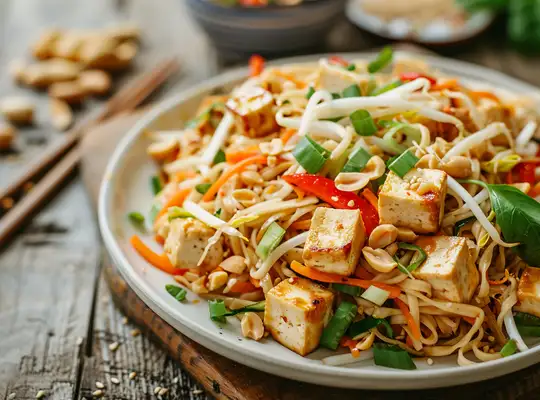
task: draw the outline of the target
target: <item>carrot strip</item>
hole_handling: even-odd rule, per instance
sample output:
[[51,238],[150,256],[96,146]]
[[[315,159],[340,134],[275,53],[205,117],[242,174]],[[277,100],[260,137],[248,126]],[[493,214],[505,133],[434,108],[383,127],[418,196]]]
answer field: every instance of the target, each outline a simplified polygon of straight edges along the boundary
[[253,77],[260,75],[263,72],[264,68],[265,61],[263,57],[259,55],[255,54],[250,57],[249,62],[249,66],[250,76]]
[[450,79],[443,82],[439,82],[439,81],[434,85],[431,86],[431,90],[434,91],[440,91],[446,89],[452,89],[458,87],[458,80],[456,79]]
[[276,75],[286,79],[294,83],[297,87],[298,88],[303,88],[307,85],[305,83],[295,78],[293,75],[285,73],[281,71],[277,70],[274,71],[275,75]]
[[142,257],[148,262],[157,268],[169,274],[174,275],[183,275],[188,269],[182,269],[176,268],[171,264],[169,258],[164,254],[158,254],[145,245],[143,241],[136,235],[133,235],[130,240],[130,243],[139,254]]
[[250,282],[244,281],[240,281],[236,283],[231,287],[230,291],[234,293],[249,293],[258,290],[258,288]]
[[317,269],[305,266],[296,261],[293,261],[290,266],[292,270],[299,274],[314,280],[329,283],[340,283],[360,287],[366,289],[371,286],[375,286],[388,292],[389,292],[389,298],[397,298],[401,292],[400,288],[383,283],[370,280],[364,280],[346,277],[335,274],[327,273],[317,270]]
[[161,236],[156,234],[154,238],[157,243],[161,245],[164,245],[165,241],[165,239]]
[[474,100],[472,101],[478,102],[480,99],[485,98],[492,100],[498,103],[500,103],[501,102],[497,95],[491,92],[485,91],[471,91],[467,94]]
[[262,155],[258,155],[246,159],[236,164],[229,169],[223,172],[216,182],[212,185],[204,195],[201,201],[210,201],[217,193],[222,186],[233,176],[241,172],[248,166],[252,164],[265,164],[267,160],[267,157]]
[[421,336],[420,328],[419,327],[411,314],[408,306],[403,301],[398,298],[395,298],[394,301],[401,311],[405,317],[409,326],[411,330],[411,332],[415,340],[420,340]]
[[290,228],[298,230],[309,230],[311,225],[311,220],[304,220],[300,221],[297,221],[290,225]]
[[502,279],[498,280],[489,280],[488,278],[488,283],[491,285],[499,285],[505,283],[509,278],[509,274],[508,270],[505,269],[505,275]]
[[377,196],[368,188],[365,188],[362,192],[362,194],[371,205],[376,209],[378,209],[378,200]]
[[353,275],[358,278],[366,280],[372,280],[374,277],[368,270],[361,265],[358,265]]
[[249,275],[249,280],[254,287],[259,288],[260,288],[260,280],[254,278],[250,276]]
[[297,187],[295,186],[293,186],[293,190],[296,194],[300,201],[301,200],[304,198],[305,194],[305,192]]
[[466,316],[462,317],[462,318],[471,325],[474,325],[476,321],[476,318],[471,317],[467,317]]
[[174,176],[174,181],[179,182],[183,181],[187,179],[195,177],[197,174],[193,171],[178,171]]
[[358,358],[360,355],[360,350],[355,347],[350,349],[351,351],[351,353],[354,358]]
[[286,129],[281,136],[281,140],[284,145],[287,144],[287,143],[290,139],[292,137],[296,134],[297,130],[290,128],[288,129]]
[[233,152],[226,152],[226,160],[228,163],[235,164],[246,159],[260,154],[260,150],[258,145],[252,145],[254,146],[249,146],[239,151]]
[[193,189],[189,188],[184,189],[180,190],[173,195],[161,209],[157,215],[155,220],[157,221],[160,217],[164,215],[170,207],[176,206],[180,207],[191,191]]

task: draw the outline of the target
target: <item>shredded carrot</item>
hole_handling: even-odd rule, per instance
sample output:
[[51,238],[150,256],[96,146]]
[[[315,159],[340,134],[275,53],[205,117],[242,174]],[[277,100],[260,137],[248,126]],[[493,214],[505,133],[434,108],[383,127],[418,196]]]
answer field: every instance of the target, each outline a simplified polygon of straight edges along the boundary
[[313,268],[305,266],[294,260],[291,264],[291,269],[297,273],[313,280],[329,283],[340,283],[360,287],[366,289],[371,286],[375,286],[388,292],[389,292],[389,298],[397,298],[401,292],[400,288],[383,283],[370,280],[364,280],[346,277],[335,274],[323,272]]
[[258,290],[258,288],[250,282],[244,281],[240,281],[236,283],[231,287],[230,291],[233,293],[249,293]]
[[165,241],[165,239],[161,236],[156,234],[154,238],[157,243],[161,245],[164,245]]
[[413,347],[414,346],[412,340],[410,336],[407,336],[406,340],[406,344],[410,347]]
[[477,102],[481,99],[484,98],[492,100],[498,103],[500,103],[501,102],[497,95],[491,92],[485,91],[471,91],[467,94],[473,99],[473,101]]
[[235,164],[246,159],[260,154],[260,150],[258,145],[252,145],[254,146],[249,146],[241,150],[234,152],[226,152],[226,160],[228,163]]
[[291,230],[292,229],[301,230],[309,230],[311,226],[311,220],[303,220],[301,221],[297,221],[290,225]]
[[306,85],[305,83],[301,81],[296,78],[291,74],[288,74],[283,72],[279,70],[276,70],[274,71],[275,75],[276,75],[286,79],[294,83],[295,83],[296,87],[301,89],[305,87]]
[[180,182],[185,180],[191,178],[195,177],[197,174],[193,171],[178,171],[174,176],[173,180],[177,182]]
[[502,279],[498,280],[489,280],[488,278],[488,283],[491,285],[499,285],[505,283],[509,278],[509,274],[508,270],[505,269],[505,275]]
[[260,288],[261,284],[260,285],[260,280],[254,278],[250,276],[249,275],[249,280],[254,287],[259,288]]
[[456,79],[451,79],[441,82],[437,81],[437,83],[436,84],[431,86],[431,90],[434,91],[440,91],[446,89],[454,89],[458,87],[458,80]]
[[470,317],[463,317],[463,319],[471,325],[474,325],[476,321],[476,318]]
[[399,308],[401,312],[402,312],[406,319],[414,339],[419,340],[420,340],[421,336],[420,328],[414,319],[411,313],[407,304],[398,298],[395,298],[394,301]]
[[362,194],[371,205],[376,209],[378,209],[378,200],[377,196],[368,188],[365,188],[362,192]]
[[297,130],[290,128],[285,130],[284,131],[281,136],[281,140],[284,145],[287,144],[287,143],[290,139],[292,137],[296,134]]
[[255,54],[250,57],[249,62],[249,66],[250,76],[253,77],[260,75],[263,72],[264,68],[265,61],[263,57],[259,55]]
[[354,358],[358,358],[360,355],[360,350],[355,347],[351,349],[351,353]]
[[256,163],[265,164],[267,161],[267,157],[262,155],[258,155],[246,159],[236,164],[227,170],[223,172],[216,182],[212,185],[204,195],[201,201],[210,201],[216,194],[223,185],[233,176],[241,172],[248,166],[252,164],[258,164]]
[[513,171],[511,170],[507,173],[506,177],[505,182],[506,180],[506,184],[512,184],[513,182]]
[[305,194],[305,192],[301,189],[295,186],[293,186],[293,190],[296,194],[300,201],[301,200],[304,198]]
[[155,220],[157,221],[160,217],[164,215],[170,207],[174,207],[175,206],[180,207],[191,191],[193,189],[189,188],[187,188],[178,191],[172,196],[162,208],[157,215]]
[[358,278],[366,280],[372,280],[374,277],[366,268],[361,265],[358,265],[353,275]]
[[139,254],[142,257],[148,262],[157,268],[163,271],[172,275],[182,275],[188,270],[184,269],[175,268],[165,254],[158,254],[145,245],[143,241],[136,235],[133,235],[130,240],[130,243]]

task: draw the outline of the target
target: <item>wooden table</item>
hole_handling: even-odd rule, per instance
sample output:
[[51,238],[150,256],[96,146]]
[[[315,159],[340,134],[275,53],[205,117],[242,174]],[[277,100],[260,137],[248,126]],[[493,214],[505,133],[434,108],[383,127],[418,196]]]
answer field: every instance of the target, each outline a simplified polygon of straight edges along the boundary
[[[168,398],[202,399],[207,397],[188,375],[149,339],[139,334],[112,304],[107,290],[100,277],[101,249],[94,213],[79,178],[75,176],[12,242],[1,244],[0,263],[0,400],[15,392],[17,399],[34,398],[39,389],[45,389],[52,399],[81,398],[81,393],[91,393],[95,388],[95,377],[106,371],[114,371],[122,378],[116,391],[124,399],[152,398],[156,386],[169,388]],[[122,20],[134,20],[142,27],[144,40],[141,54],[134,69],[141,69],[172,53],[176,54],[182,63],[182,75],[168,85],[169,94],[215,74],[226,66],[187,15],[183,0],[0,0],[0,96],[23,93],[32,96],[38,105],[38,122],[35,127],[24,129],[17,139],[16,151],[0,154],[0,185],[5,186],[20,173],[29,161],[63,134],[54,131],[47,120],[46,97],[14,86],[7,74],[8,62],[16,58],[28,57],[28,46],[45,27],[87,28],[104,26]],[[539,61],[518,56],[504,46],[503,27],[496,27],[470,44],[436,50],[446,55],[486,65],[540,86]],[[364,50],[385,43],[358,30],[344,19],[332,33],[321,51],[341,51]],[[108,345],[115,342],[123,344],[118,351],[112,352]],[[128,379],[131,372],[137,372],[135,380]]]

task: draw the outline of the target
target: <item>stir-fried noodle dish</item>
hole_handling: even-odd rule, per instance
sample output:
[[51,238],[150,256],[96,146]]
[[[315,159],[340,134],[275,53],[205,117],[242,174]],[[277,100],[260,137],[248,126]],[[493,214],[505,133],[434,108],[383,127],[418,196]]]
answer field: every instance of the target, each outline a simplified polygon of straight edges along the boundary
[[[335,351],[321,361],[328,365],[343,365],[369,359],[379,366],[414,370],[417,362],[437,363],[437,357],[456,355],[459,366],[494,360],[527,350],[528,338],[540,335],[540,268],[540,218],[537,145],[535,138],[538,118],[535,101],[447,76],[419,60],[393,59],[392,49],[386,48],[371,60],[347,61],[339,57],[322,58],[318,63],[264,67],[264,60],[256,55],[250,59],[250,77],[228,94],[205,97],[199,109],[180,131],[146,131],[151,140],[148,153],[160,170],[152,180],[155,198],[148,206],[153,237],[132,236],[131,242],[138,253],[154,266],[172,275],[176,283],[163,288],[179,301],[188,302],[199,296],[208,300],[209,316],[217,324],[238,323],[244,336],[253,340],[274,340],[303,357],[321,347]],[[134,211],[129,217],[138,225],[146,223],[143,214]]]

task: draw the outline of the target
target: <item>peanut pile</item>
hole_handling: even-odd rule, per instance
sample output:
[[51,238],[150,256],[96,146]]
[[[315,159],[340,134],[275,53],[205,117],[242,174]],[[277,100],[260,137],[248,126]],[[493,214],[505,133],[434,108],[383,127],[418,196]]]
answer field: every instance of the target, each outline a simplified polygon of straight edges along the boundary
[[[81,105],[88,96],[103,96],[108,94],[112,85],[111,72],[123,70],[129,67],[137,53],[140,34],[139,28],[130,24],[123,25],[90,31],[82,31],[51,29],[44,32],[31,47],[31,52],[36,61],[30,64],[17,60],[10,65],[10,72],[16,83],[38,90],[46,90],[49,97],[49,115],[51,123],[57,130],[67,130],[73,122],[72,106]],[[34,123],[35,106],[28,97],[7,97],[0,100],[0,111],[6,122],[0,121],[0,151],[11,147],[16,134],[15,125],[26,125]]]

